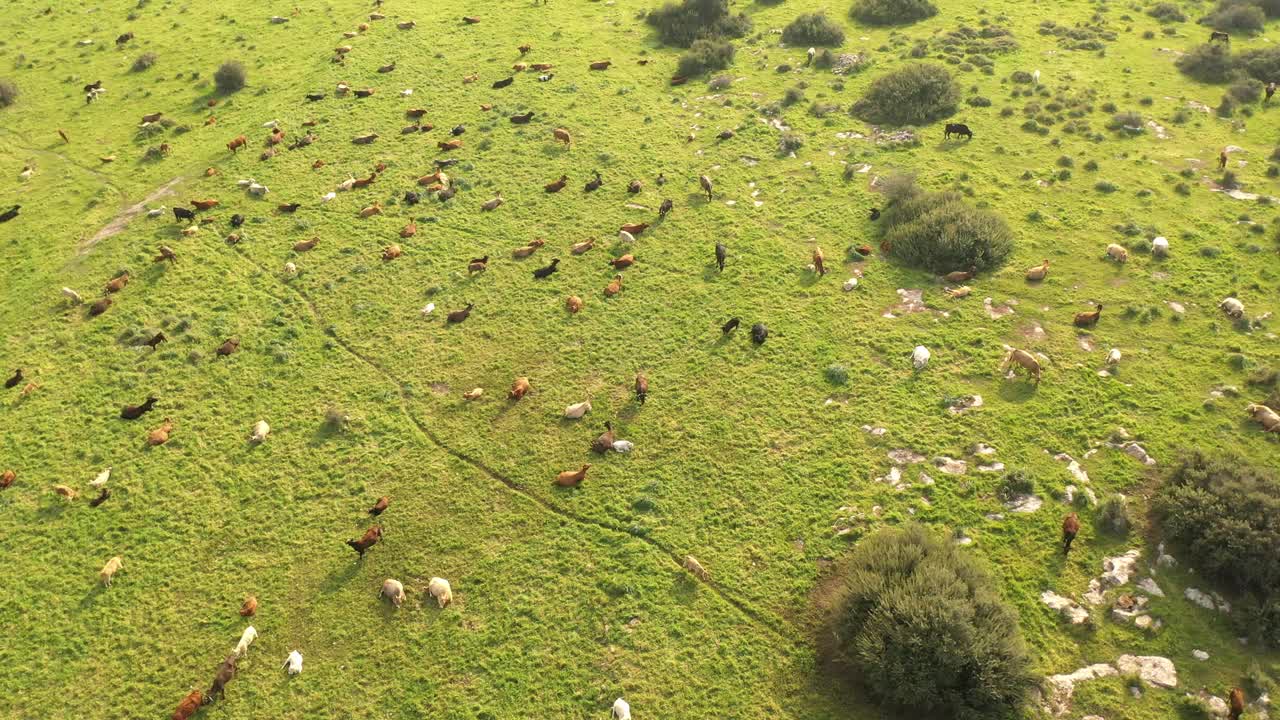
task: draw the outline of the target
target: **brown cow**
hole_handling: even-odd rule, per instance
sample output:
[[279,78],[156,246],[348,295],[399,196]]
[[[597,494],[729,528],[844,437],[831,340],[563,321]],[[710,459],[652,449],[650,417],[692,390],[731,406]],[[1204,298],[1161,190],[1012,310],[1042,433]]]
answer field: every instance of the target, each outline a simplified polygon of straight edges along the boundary
[[1233,687],[1229,695],[1229,720],[1239,720],[1245,708],[1245,694],[1243,689],[1239,687]]
[[564,143],[567,147],[571,147],[572,141],[570,133],[566,130],[562,128],[555,128],[553,131],[553,135],[556,140]]
[[236,671],[237,653],[232,651],[219,667],[209,691],[203,696],[202,703],[208,705],[225,696],[225,687],[235,675]]
[[202,704],[203,696],[202,692],[197,689],[188,694],[180,703],[172,715],[170,720],[187,720],[193,716],[199,709]]
[[245,135],[241,135],[227,143],[228,150],[234,153],[240,148],[247,146],[247,139]]
[[443,151],[449,151],[458,149],[463,146],[463,142],[459,137],[448,141],[437,141],[438,148]]
[[365,552],[379,541],[383,532],[382,526],[375,525],[367,530],[361,538],[357,540],[349,540],[345,543],[358,553],[361,560]]
[[1068,554],[1072,543],[1079,531],[1080,527],[1080,520],[1075,512],[1069,514],[1064,518],[1062,526],[1062,534],[1064,555]]

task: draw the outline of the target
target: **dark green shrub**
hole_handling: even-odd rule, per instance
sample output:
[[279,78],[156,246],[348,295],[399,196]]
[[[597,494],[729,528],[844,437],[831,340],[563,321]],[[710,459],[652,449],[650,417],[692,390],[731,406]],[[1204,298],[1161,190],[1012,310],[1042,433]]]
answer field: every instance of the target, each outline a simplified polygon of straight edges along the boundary
[[804,98],[804,88],[794,86],[787,89],[784,93],[782,104],[785,106],[790,106],[802,101]]
[[247,80],[247,71],[243,64],[237,61],[229,61],[223,63],[214,73],[215,86],[220,93],[227,94],[233,93],[243,88]]
[[1020,708],[1030,685],[1029,663],[1015,612],[1005,604],[993,582],[972,558],[947,538],[938,537],[916,524],[899,529],[884,528],[860,541],[841,573],[832,608],[831,631],[832,653],[885,709],[908,718],[922,716],[971,720],[1010,716]]
[[1018,470],[1005,473],[996,489],[995,494],[1002,502],[1010,502],[1018,497],[1033,494],[1035,488],[1033,479],[1023,471]]
[[1113,495],[1103,502],[1099,508],[1098,519],[1099,526],[1105,531],[1118,536],[1127,536],[1132,525],[1125,499],[1122,495]]
[[848,382],[850,374],[848,368],[841,364],[836,363],[828,366],[825,371],[825,376],[829,383],[839,385],[843,385]]
[[936,15],[938,11],[936,6],[929,0],[857,0],[849,12],[853,18],[862,22],[873,25],[890,25],[907,24]]
[[1140,113],[1132,111],[1127,111],[1114,114],[1107,127],[1114,131],[1123,131],[1132,133],[1141,132],[1144,127],[1144,121]]
[[1269,82],[1280,76],[1280,47],[1271,47],[1248,50],[1241,52],[1236,58],[1234,67],[1244,74],[1262,82]]
[[1104,193],[1111,193],[1116,191],[1119,189],[1117,185],[1108,181],[1100,181],[1095,184],[1095,190]]
[[1266,19],[1263,10],[1247,0],[1221,0],[1213,12],[1200,20],[1201,24],[1208,25],[1218,30],[1249,33],[1261,32]]
[[1224,43],[1211,43],[1198,46],[1177,59],[1175,65],[1183,73],[1195,79],[1209,83],[1223,83],[1230,79],[1233,66],[1233,61],[1230,50]]
[[803,136],[793,132],[785,132],[779,137],[778,150],[779,154],[786,155],[796,152],[803,147],[804,141]]
[[992,101],[984,96],[970,96],[966,101],[970,106],[977,107],[988,107],[992,105]]
[[136,58],[131,67],[132,72],[141,72],[146,70],[154,65],[158,57],[155,52],[146,52]]
[[974,267],[984,271],[1002,266],[1013,251],[1013,235],[1003,220],[993,212],[972,208],[958,192],[926,192],[916,186],[911,176],[892,176],[881,186],[887,202],[880,222],[893,256],[908,265],[939,273]]
[[1227,94],[1236,102],[1244,104],[1257,102],[1261,99],[1264,87],[1262,83],[1253,79],[1243,79],[1235,82],[1228,87]]
[[683,0],[679,3],[671,2],[647,14],[645,22],[655,29],[663,44],[681,47],[690,47],[696,39],[720,37],[736,38],[744,36],[751,29],[751,21],[744,15],[730,15],[728,0]]
[[1169,2],[1160,2],[1147,10],[1147,14],[1163,23],[1176,22],[1183,22],[1187,20],[1186,16],[1175,3]]
[[782,37],[783,41],[791,45],[801,45],[835,47],[842,45],[845,38],[844,31],[840,25],[829,18],[822,12],[799,15],[784,29]]
[[15,103],[20,94],[20,91],[16,83],[8,79],[0,78],[0,108],[8,107]]
[[952,115],[957,108],[960,94],[949,72],[940,66],[926,63],[914,63],[880,77],[873,81],[863,97],[854,104],[851,110],[857,117],[872,123],[895,125],[921,125]]
[[677,68],[678,74],[685,76],[695,76],[709,71],[724,69],[730,65],[736,50],[730,41],[717,39],[699,39],[694,41],[687,52],[680,56]]

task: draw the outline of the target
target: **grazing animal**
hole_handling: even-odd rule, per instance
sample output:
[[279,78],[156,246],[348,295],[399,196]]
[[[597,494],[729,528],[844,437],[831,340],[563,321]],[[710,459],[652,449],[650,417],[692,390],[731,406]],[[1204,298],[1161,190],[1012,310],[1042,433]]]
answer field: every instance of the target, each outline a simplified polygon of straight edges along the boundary
[[70,288],[64,287],[61,291],[62,295],[68,299],[72,305],[79,305],[83,303],[83,300],[79,294],[74,290]]
[[563,416],[567,419],[580,419],[593,408],[589,400],[567,406]]
[[555,65],[551,63],[534,63],[529,66],[533,69],[537,71],[544,71],[552,69]]
[[1028,281],[1036,282],[1044,280],[1047,275],[1049,267],[1049,262],[1046,258],[1040,265],[1027,269],[1025,276]]
[[1081,312],[1076,314],[1073,321],[1074,325],[1078,327],[1093,327],[1098,323],[1103,306],[1100,304],[1095,303],[1095,310],[1092,312]]
[[559,179],[543,186],[546,193],[557,193],[565,187],[568,179],[567,175],[561,175]]
[[167,417],[159,427],[149,432],[147,438],[147,444],[151,447],[162,445],[168,441],[170,434],[174,428],[174,423]]
[[16,386],[25,379],[21,368],[15,370],[13,376],[12,376],[6,380],[4,385],[5,389],[10,389]]
[[504,202],[500,192],[495,192],[495,197],[481,205],[483,211],[492,211],[501,206]]
[[1265,97],[1264,102],[1268,102],[1272,97],[1276,91],[1277,85],[1274,81],[1270,81],[1267,85],[1265,89]]
[[591,450],[596,453],[601,454],[605,453],[612,449],[615,439],[615,434],[611,422],[606,421],[605,426],[605,432],[598,436],[592,443]]
[[296,252],[305,252],[315,248],[317,246],[319,239],[318,237],[314,237],[305,241],[300,241],[292,246],[292,250]]
[[465,24],[475,24],[480,22],[480,18],[472,16],[465,16],[462,18]]
[[634,383],[634,391],[636,399],[641,405],[646,403],[649,386],[647,377],[641,373],[637,373]]
[[534,116],[534,111],[529,111],[523,114],[513,115],[509,117],[509,121],[514,124],[526,124],[530,122]]
[[1072,512],[1065,516],[1062,525],[1062,533],[1063,549],[1064,555],[1068,554],[1072,543],[1078,534],[1080,527],[1080,522],[1076,513]]
[[439,608],[446,608],[452,601],[452,593],[450,583],[444,578],[433,577],[429,580],[428,589],[429,594],[436,599]]
[[247,146],[247,138],[243,134],[235,138],[231,141],[227,143],[228,150],[235,153],[241,148]]
[[586,183],[583,190],[587,192],[592,192],[598,189],[602,186],[603,182],[602,178],[597,169],[595,172],[593,170],[594,178]]
[[113,303],[112,299],[108,297],[106,297],[94,302],[90,307],[88,313],[89,317],[95,317],[104,313]]
[[683,567],[700,580],[704,582],[710,582],[711,578],[710,575],[704,568],[698,560],[690,555],[683,560]]
[[328,95],[325,93],[310,93],[305,95],[305,97],[308,101],[315,102],[323,99]]
[[1039,362],[1032,354],[1020,349],[1011,349],[1000,366],[1002,370],[1012,362],[1027,370],[1030,377],[1034,379],[1034,383],[1038,386],[1041,379],[1041,367]]
[[868,256],[874,251],[870,246],[866,244],[862,244],[853,249],[861,256]]
[[1239,687],[1233,687],[1229,694],[1229,720],[1239,720],[1245,708],[1245,694],[1243,689]]
[[527,43],[522,45],[517,48],[519,52],[522,56],[528,53],[533,47]]
[[636,194],[642,191],[642,185],[639,180],[632,180],[628,186],[628,192],[632,194]]
[[368,511],[369,514],[376,517],[381,515],[386,510],[389,505],[389,496],[381,496]]
[[257,598],[252,595],[246,597],[238,613],[243,617],[249,617],[255,614],[259,604]]
[[947,281],[953,283],[962,283],[970,280],[976,275],[976,267],[971,266],[968,270],[962,271],[955,271],[942,276]]
[[762,323],[757,323],[752,326],[751,333],[753,343],[760,345],[764,343],[767,339],[769,331],[766,325]]
[[[410,191],[406,191],[403,197],[403,201],[406,205],[411,206],[418,204],[422,199],[421,193]],[[416,232],[416,226],[412,222],[405,227],[407,228],[411,226],[415,228]],[[402,237],[405,237],[402,231]]]
[[1157,237],[1152,240],[1151,250],[1152,256],[1161,258],[1167,257],[1169,253],[1169,243],[1166,237]]
[[527,377],[517,377],[514,381],[508,395],[508,399],[517,400],[522,398],[531,390],[531,386]]
[[545,279],[558,270],[559,258],[554,258],[549,265],[534,270],[532,274],[535,279]]
[[78,498],[79,494],[77,491],[65,485],[54,485],[54,492],[66,500],[70,501]]
[[376,525],[371,527],[357,540],[349,540],[345,543],[358,553],[361,560],[364,554],[381,539],[383,531],[381,526]]
[[463,309],[450,312],[447,316],[447,322],[451,324],[460,323],[466,320],[474,307],[474,303],[468,303]]
[[966,297],[970,295],[973,289],[970,286],[964,285],[956,288],[944,287],[943,290],[948,296],[954,299],[958,299]]
[[245,218],[242,214],[233,214],[230,220],[230,223],[233,228],[237,228],[244,224]]
[[[416,222],[411,221],[403,227],[399,232],[399,236],[406,239],[415,236],[417,231]],[[410,195],[414,193],[406,193],[406,195]]]
[[376,132],[353,137],[352,142],[353,144],[366,145],[373,143],[379,136]]
[[1225,148],[1220,151],[1218,158],[1218,170],[1224,170],[1228,162],[1228,154]]
[[554,78],[554,74],[550,73],[545,73],[538,76],[537,80],[540,82],[547,82]]
[[382,207],[380,202],[375,202],[371,205],[363,208],[359,211],[359,217],[366,218],[382,214]]
[[228,356],[238,351],[240,342],[237,338],[229,338],[215,350],[215,355],[221,357]]
[[699,182],[702,189],[706,194],[708,202],[712,199],[713,185],[712,181],[707,175],[701,175],[699,178]]
[[569,487],[575,487],[584,481],[588,470],[591,464],[584,464],[578,471],[564,471],[558,474],[555,483],[560,486]]
[[616,295],[621,292],[622,288],[623,279],[622,275],[618,274],[614,278],[604,289],[604,295],[607,297],[611,297]]
[[289,214],[296,212],[296,210],[300,208],[301,204],[299,203],[278,204],[277,210],[282,213]]
[[555,140],[562,142],[568,147],[570,147],[572,143],[572,139],[570,134],[566,129],[560,128],[555,128],[553,131],[553,136]]
[[1212,31],[1209,42],[1220,41],[1230,43],[1230,38],[1228,32],[1218,31]]
[[216,673],[215,678],[209,690],[203,697],[203,704],[208,705],[212,704],[218,699],[225,697],[226,686],[234,677],[237,669],[236,664],[239,657],[237,652],[232,651],[220,666]]
[[542,239],[534,239],[526,246],[514,249],[512,252],[513,257],[518,258],[523,258],[528,257],[534,253],[538,248],[543,246],[546,242]]
[[489,259],[488,255],[478,258],[473,258],[468,264],[468,273],[481,272],[487,270],[487,264]]
[[235,648],[235,653],[240,657],[246,656],[248,648],[256,639],[258,635],[256,628],[250,625],[243,631],[242,635]]
[[914,369],[918,371],[923,369],[928,363],[931,358],[931,353],[925,346],[921,345],[915,347],[912,354],[912,362]]
[[195,221],[195,216],[194,212],[185,208],[175,206],[172,210],[176,221],[183,222]]
[[394,579],[389,578],[384,581],[379,592],[379,597],[387,597],[391,602],[394,607],[398,608],[402,605],[406,598],[405,590],[401,582]]
[[287,668],[288,675],[296,675],[302,672],[303,657],[299,651],[295,650],[290,652],[281,668]]
[[514,81],[514,76],[513,76],[497,81],[492,84],[492,89],[501,89],[510,86]]
[[109,499],[112,493],[110,489],[105,487],[100,490],[99,495],[89,502],[90,507],[96,508],[102,504],[108,499]]
[[132,420],[137,419],[146,413],[152,410],[158,399],[154,397],[148,397],[141,405],[133,406],[125,406],[120,413],[121,419]]
[[579,243],[572,244],[571,249],[571,254],[578,255],[586,253],[594,247],[595,238],[591,238],[587,240]]
[[447,141],[438,141],[437,145],[440,150],[445,151],[450,151],[458,149],[463,146],[463,141],[458,138]]
[[12,485],[16,478],[16,472],[11,469],[7,469],[2,473],[0,473],[0,488],[7,488]]
[[396,69],[396,63],[392,63],[387,65],[381,66],[377,70],[377,72],[383,74],[390,73]]
[[397,244],[392,244],[383,249],[381,257],[383,261],[389,261],[401,257],[402,253],[401,247]]
[[122,558],[119,556],[114,556],[108,560],[99,573],[99,578],[103,586],[110,587],[112,584],[114,574],[122,568]]
[[93,487],[98,488],[103,486],[109,481],[113,467],[108,467],[97,475],[93,480],[89,481],[89,484]]
[[252,427],[250,439],[250,443],[258,444],[264,442],[270,432],[270,425],[264,420],[258,420]]
[[634,236],[637,236],[641,234],[649,227],[649,223],[638,223],[634,224],[625,224],[620,227],[620,232],[626,232]]
[[606,60],[604,61],[597,61],[589,63],[589,70],[607,70],[610,66],[612,64],[610,60]]
[[817,53],[816,48],[810,47],[807,51],[806,67],[811,65]]
[[1268,406],[1260,404],[1249,404],[1246,409],[1248,413],[1252,416],[1252,419],[1262,425],[1264,430],[1268,432],[1275,432],[1280,433],[1280,414]]
[[720,132],[716,137],[721,140],[725,140],[732,139],[736,134],[733,130],[727,129]]
[[659,208],[659,215],[660,219],[665,218],[668,213],[673,209],[673,202],[669,199],[664,199]]
[[740,324],[740,319],[736,317],[733,317],[721,326],[722,334],[726,335],[732,332],[738,328]]
[[140,124],[145,125],[150,123],[154,123],[160,120],[163,115],[163,112],[159,112],[155,113],[142,116]]
[[634,264],[636,258],[631,254],[626,254],[607,262],[615,269],[624,269]]
[[725,262],[727,255],[727,247],[722,243],[717,243],[715,247],[715,259],[719,270],[723,271]]
[[575,314],[581,310],[584,305],[583,300],[579,297],[575,295],[571,295],[566,300],[566,307],[569,312]]
[[869,219],[872,221],[876,221],[880,218],[881,214],[880,209],[876,208],[871,208],[869,215]]
[[153,263],[168,261],[171,263],[177,263],[177,255],[171,248],[162,245],[158,249],[158,255],[153,258]]
[[366,88],[364,89],[358,89],[354,91],[355,96],[362,99],[367,98],[373,95],[376,91],[371,88]]
[[10,209],[0,214],[0,223],[8,222],[18,216],[21,206],[19,205],[15,205]]
[[815,248],[812,254],[812,261],[815,273],[821,277],[825,275],[824,255],[820,247],[815,247]]
[[1219,305],[1220,309],[1228,316],[1234,319],[1241,319],[1244,315],[1245,311],[1245,307],[1239,299],[1232,297],[1227,297]]
[[1128,259],[1128,252],[1126,248],[1117,244],[1112,243],[1107,246],[1106,251],[1107,256],[1119,263],[1125,263]]
[[611,709],[611,716],[612,720],[631,720],[629,705],[623,698],[619,697],[614,702]]
[[190,692],[180,703],[171,716],[171,720],[189,720],[199,709],[202,704],[203,693],[197,689]]
[[959,123],[946,123],[944,131],[944,139],[949,139],[951,135],[963,136],[967,139],[972,139],[973,134],[967,125]]

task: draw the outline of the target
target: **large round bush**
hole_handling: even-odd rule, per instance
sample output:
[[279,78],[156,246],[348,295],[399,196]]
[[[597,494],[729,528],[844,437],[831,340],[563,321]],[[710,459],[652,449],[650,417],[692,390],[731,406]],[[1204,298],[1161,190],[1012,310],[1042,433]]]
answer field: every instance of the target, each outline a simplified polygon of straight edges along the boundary
[[678,62],[678,74],[685,76],[691,76],[701,74],[705,72],[727,68],[732,62],[736,50],[730,41],[715,39],[700,39],[693,42],[688,51],[681,56]]
[[862,22],[875,25],[887,25],[908,24],[937,14],[938,8],[929,0],[857,0],[849,12],[853,18]]
[[973,208],[957,192],[926,192],[917,187],[910,176],[898,176],[888,179],[882,189],[887,201],[881,220],[890,254],[905,264],[939,274],[972,268],[981,271],[995,269],[1007,261],[1013,250],[1013,234],[1001,217],[990,211]]
[[4,78],[0,78],[0,108],[7,107],[15,103],[20,93],[18,86],[11,80]]
[[735,38],[744,36],[751,28],[751,20],[742,14],[730,15],[728,0],[681,0],[681,3],[670,2],[646,15],[645,21],[654,28],[663,44],[689,48],[696,39],[721,37]]
[[878,77],[851,109],[855,116],[872,123],[894,125],[921,125],[949,116],[957,109],[961,94],[948,71],[939,65],[927,63],[913,63],[893,72]]
[[784,42],[791,45],[805,45],[821,47],[837,47],[844,43],[845,36],[843,28],[836,22],[829,18],[822,12],[799,15],[784,29],[782,37]]
[[915,524],[899,529],[885,528],[860,541],[838,579],[831,626],[837,658],[881,705],[909,716],[945,717],[960,720],[986,720],[1005,716],[1022,704],[1030,683],[1028,660],[1014,611],[1002,601],[992,582],[971,557],[950,542]]
[[245,86],[247,79],[247,71],[243,64],[237,61],[224,62],[214,73],[214,80],[217,90],[222,93],[227,94],[238,91]]

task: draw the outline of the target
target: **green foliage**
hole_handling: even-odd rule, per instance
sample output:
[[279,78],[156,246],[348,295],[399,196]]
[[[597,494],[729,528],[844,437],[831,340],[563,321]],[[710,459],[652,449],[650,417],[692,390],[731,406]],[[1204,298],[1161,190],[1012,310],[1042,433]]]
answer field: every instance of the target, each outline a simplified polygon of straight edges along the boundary
[[1147,10],[1147,14],[1163,23],[1178,22],[1183,22],[1187,20],[1186,16],[1181,10],[1177,4],[1170,2],[1160,2]]
[[846,366],[837,363],[828,366],[825,371],[825,376],[829,383],[839,385],[844,385],[849,381],[850,373]]
[[1227,31],[1253,33],[1261,31],[1265,22],[1266,17],[1262,9],[1249,0],[1221,0],[1215,10],[1200,20],[1201,24],[1208,25],[1218,30]]
[[1013,234],[1003,220],[993,212],[976,209],[967,204],[961,194],[954,192],[926,192],[915,186],[914,177],[901,176],[890,178],[881,188],[888,201],[880,220],[893,256],[908,265],[939,273],[972,267],[983,271],[997,268],[1006,262],[1013,250]]
[[791,45],[801,45],[835,47],[843,44],[845,37],[844,29],[836,22],[827,17],[823,12],[800,15],[785,27],[782,37],[783,41]]
[[851,109],[852,114],[871,123],[894,125],[921,125],[949,116],[957,110],[960,93],[949,72],[941,66],[927,63],[914,63],[877,78]]
[[1235,82],[1228,88],[1227,93],[1234,101],[1244,104],[1257,102],[1261,99],[1264,86],[1260,81],[1249,78],[1245,78]]
[[238,91],[245,86],[247,79],[247,71],[243,64],[237,61],[226,61],[215,71],[214,78],[215,86],[220,93],[228,94]]
[[1118,536],[1127,536],[1132,525],[1125,497],[1118,495],[1112,495],[1105,500],[1099,508],[1098,517],[1099,526],[1105,531]]
[[1235,457],[1214,458],[1194,451],[1175,466],[1155,497],[1154,508],[1165,537],[1188,552],[1199,571],[1239,591],[1270,597],[1280,586],[1280,481],[1271,470],[1248,465],[1243,459]]
[[785,132],[779,136],[778,147],[778,151],[780,155],[787,155],[795,152],[802,148],[804,144],[803,136],[797,133],[791,132]]
[[1009,502],[1020,496],[1033,494],[1035,489],[1034,480],[1022,470],[1017,470],[1005,473],[996,489],[995,494],[1002,502]]
[[152,67],[158,58],[155,52],[147,52],[137,57],[130,68],[134,72],[142,72]]
[[1233,68],[1233,61],[1229,48],[1223,43],[1206,43],[1194,48],[1176,60],[1176,67],[1185,74],[1202,82],[1215,83],[1225,82],[1230,78]]
[[907,24],[936,15],[938,11],[936,6],[929,0],[857,0],[849,12],[853,18],[862,22],[873,25],[892,25]]
[[679,3],[670,2],[658,9],[650,12],[645,18],[646,22],[657,31],[659,38],[663,44],[681,47],[691,47],[697,39],[722,37],[735,38],[744,36],[751,28],[751,21],[744,15],[730,15],[728,0],[683,0]]
[[20,91],[16,83],[8,79],[0,78],[0,108],[8,107],[15,103],[20,94]]
[[735,49],[732,43],[726,40],[718,39],[698,39],[693,42],[689,49],[679,59],[677,69],[678,74],[685,76],[692,76],[715,70],[720,70],[726,68],[731,64],[735,54]]
[[1264,47],[1241,52],[1236,58],[1234,66],[1239,73],[1246,75],[1264,83],[1273,81],[1280,76],[1280,47]]
[[955,544],[914,524],[901,529],[885,528],[859,541],[840,579],[833,623],[836,650],[868,692],[885,708],[912,716],[921,714],[966,720],[1002,717],[1020,707],[1030,685],[1029,664],[1014,611],[1004,603],[988,575]]

